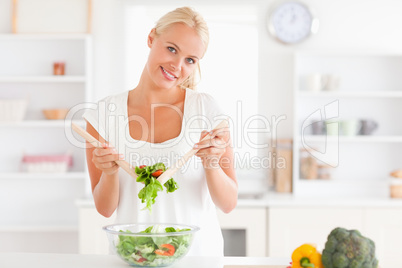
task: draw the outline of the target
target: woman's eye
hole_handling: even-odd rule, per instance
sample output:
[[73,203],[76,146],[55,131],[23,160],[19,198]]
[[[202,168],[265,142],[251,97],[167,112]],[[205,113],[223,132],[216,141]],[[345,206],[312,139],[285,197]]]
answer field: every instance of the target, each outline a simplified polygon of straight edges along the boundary
[[188,63],[193,64],[196,62],[191,58],[188,58],[186,59]]
[[176,51],[176,49],[172,47],[168,47],[169,51],[173,53],[177,52]]

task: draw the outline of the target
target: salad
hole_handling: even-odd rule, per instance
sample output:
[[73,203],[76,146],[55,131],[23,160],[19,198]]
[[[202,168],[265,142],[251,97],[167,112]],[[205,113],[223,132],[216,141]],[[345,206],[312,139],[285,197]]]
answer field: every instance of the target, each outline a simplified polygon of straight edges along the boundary
[[[136,180],[137,182],[141,182],[145,184],[144,188],[139,191],[138,197],[141,199],[142,203],[146,203],[146,207],[142,209],[147,209],[152,213],[152,206],[155,202],[155,198],[157,197],[158,191],[163,191],[162,184],[156,179],[167,169],[163,163],[157,163],[151,166],[142,165],[135,168],[135,172],[138,176]],[[164,185],[168,194],[178,189],[178,185],[171,177]]]
[[[165,266],[171,264],[178,259],[187,253],[191,243],[192,234],[185,234],[181,235],[148,236],[139,236],[119,235],[119,240],[116,247],[118,255],[128,262],[130,265],[141,266]],[[147,228],[139,233],[159,234],[168,233],[174,233],[187,231],[191,231],[191,229],[182,229],[171,227],[164,228],[158,225],[154,225]],[[132,233],[131,231],[127,231],[119,230],[123,234]]]

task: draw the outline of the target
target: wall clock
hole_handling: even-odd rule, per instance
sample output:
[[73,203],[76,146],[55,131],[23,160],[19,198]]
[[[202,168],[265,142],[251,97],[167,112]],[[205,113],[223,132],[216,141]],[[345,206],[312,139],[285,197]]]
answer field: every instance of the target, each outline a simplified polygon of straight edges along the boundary
[[267,22],[269,31],[276,39],[285,44],[291,44],[298,43],[308,38],[312,34],[316,33],[318,31],[319,21],[314,15],[310,8],[304,3],[297,1],[287,1],[279,3],[269,13]]

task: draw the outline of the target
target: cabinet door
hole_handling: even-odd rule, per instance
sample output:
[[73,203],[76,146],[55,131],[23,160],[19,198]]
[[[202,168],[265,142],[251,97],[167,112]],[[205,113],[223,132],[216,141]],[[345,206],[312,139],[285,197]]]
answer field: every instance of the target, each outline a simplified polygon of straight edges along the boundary
[[402,208],[372,208],[367,210],[365,220],[365,224],[366,226],[364,235],[371,238],[376,243],[376,253],[381,267],[402,267],[402,261],[401,257],[402,249]]
[[296,208],[269,208],[268,213],[268,257],[285,257],[290,256],[295,248],[305,243],[309,243],[316,244],[319,250],[323,249],[329,233],[336,227],[343,227],[349,229],[355,229],[362,230],[363,226],[363,210],[356,208],[329,208],[321,207],[317,208],[307,207],[300,207]]
[[114,222],[115,214],[113,214],[110,218],[106,218],[100,215],[94,207],[83,207],[79,209],[79,254],[109,254],[109,245],[106,234],[102,229],[103,226],[115,223]]
[[237,208],[228,214],[225,214],[218,209],[218,218],[222,229],[235,230],[245,230],[246,237],[245,239],[246,257],[262,257],[266,256],[266,232],[267,228],[266,221],[266,208]]

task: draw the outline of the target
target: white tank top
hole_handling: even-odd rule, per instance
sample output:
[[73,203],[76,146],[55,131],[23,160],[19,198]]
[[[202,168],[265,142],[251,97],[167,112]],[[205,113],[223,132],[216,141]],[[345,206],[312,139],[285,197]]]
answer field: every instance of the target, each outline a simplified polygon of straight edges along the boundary
[[[138,192],[143,188],[143,184],[137,182],[123,170],[119,169],[119,203],[116,213],[116,223],[171,223],[195,225],[201,228],[196,234],[188,256],[223,256],[223,239],[216,213],[216,208],[211,198],[207,185],[201,161],[198,157],[193,156],[182,169],[173,176],[180,188],[173,193],[159,192],[155,203],[152,207],[152,214],[147,210],[142,210],[145,206],[138,197]],[[102,137],[118,150],[133,167],[141,165],[151,165],[161,161],[168,167],[172,165],[183,155],[190,150],[194,144],[199,141],[202,130],[211,130],[222,119],[226,117],[221,112],[217,104],[210,95],[186,89],[182,127],[180,136],[158,144],[135,140],[130,135],[129,130],[127,110],[128,91],[104,98],[98,104],[96,108],[87,110],[83,116],[98,132]]]

